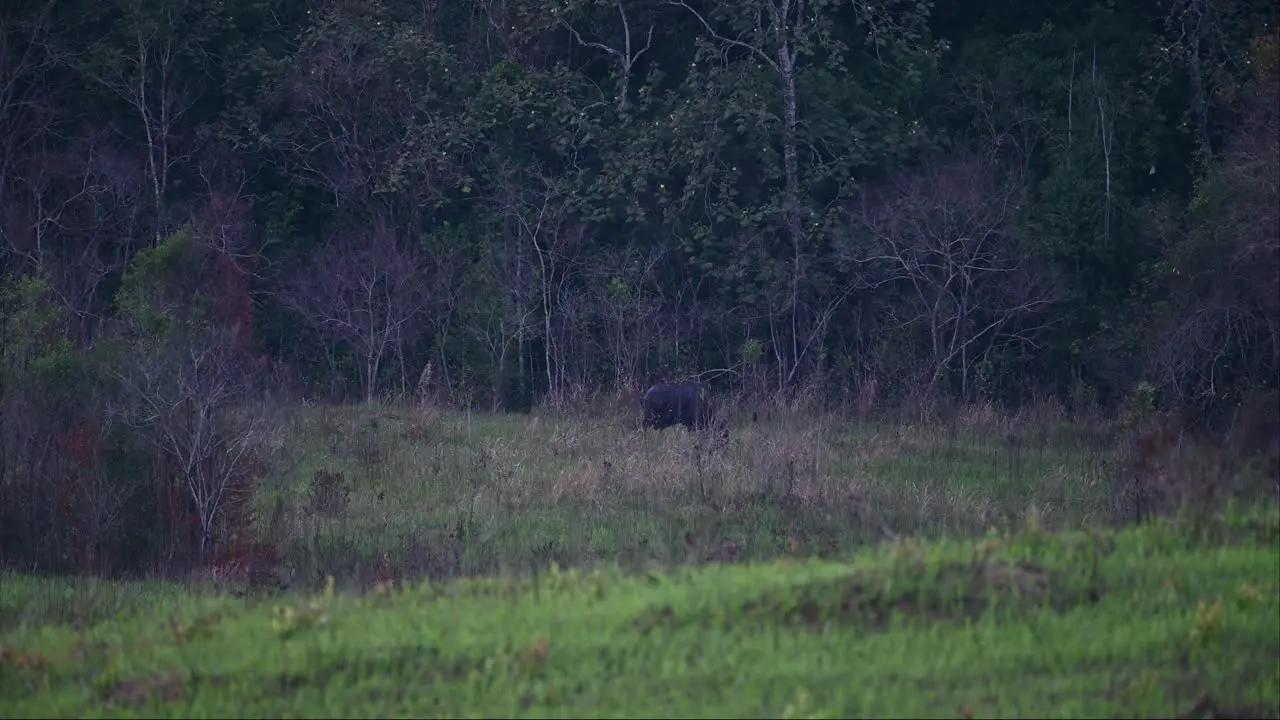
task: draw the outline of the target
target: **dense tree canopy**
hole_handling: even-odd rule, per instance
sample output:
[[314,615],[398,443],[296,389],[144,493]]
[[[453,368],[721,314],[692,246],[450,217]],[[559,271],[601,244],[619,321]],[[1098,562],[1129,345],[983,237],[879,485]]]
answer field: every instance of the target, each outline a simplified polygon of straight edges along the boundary
[[1016,402],[1037,393],[1084,393],[1105,403],[1145,379],[1170,401],[1211,405],[1276,381],[1274,157],[1276,13],[1273,3],[1238,0],[1050,4],[754,0],[745,4],[672,0],[536,0],[480,2],[268,3],[260,1],[102,2],[7,4],[0,26],[3,246],[7,276],[38,276],[74,325],[73,341],[87,347],[121,310],[114,290],[139,252],[188,227],[244,274],[256,351],[298,370],[310,391],[369,396],[404,391],[433,362],[439,392],[514,408],[545,396],[720,367],[752,368],[757,388],[788,391],[816,376],[843,388],[877,377],[886,399],[915,391]]

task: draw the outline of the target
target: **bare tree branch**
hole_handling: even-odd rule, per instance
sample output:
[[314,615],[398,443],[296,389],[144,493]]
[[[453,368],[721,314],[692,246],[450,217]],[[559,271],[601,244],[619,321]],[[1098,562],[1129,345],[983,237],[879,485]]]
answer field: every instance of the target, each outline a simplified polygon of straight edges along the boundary
[[368,232],[349,230],[334,232],[328,243],[287,283],[284,299],[331,346],[340,343],[349,345],[361,360],[360,372],[365,399],[371,401],[377,396],[381,373],[389,356],[400,353],[404,342],[422,333],[418,321],[435,299],[423,254],[408,241],[396,235],[384,221],[378,220]]
[[934,387],[950,369],[959,372],[961,394],[968,394],[972,367],[995,347],[1012,341],[1031,341],[1035,330],[1021,325],[1053,304],[1057,298],[1051,280],[1033,260],[1033,254],[1022,240],[1014,216],[1025,190],[1017,180],[1001,179],[973,158],[932,165],[927,170],[901,177],[887,187],[866,191],[854,223],[870,235],[871,244],[852,240],[842,254],[861,277],[861,283],[897,287],[900,295],[886,302],[887,320],[899,329],[921,329],[930,350],[929,386]]
[[633,53],[631,29],[623,0],[615,0],[623,27],[623,47],[619,49],[600,42],[584,40],[578,30],[566,21],[561,20],[561,25],[570,31],[578,43],[585,47],[593,47],[604,51],[617,59],[619,70],[618,109],[623,110],[629,105],[629,92],[632,70],[642,55],[650,49],[655,25],[651,23],[648,30],[644,47]]

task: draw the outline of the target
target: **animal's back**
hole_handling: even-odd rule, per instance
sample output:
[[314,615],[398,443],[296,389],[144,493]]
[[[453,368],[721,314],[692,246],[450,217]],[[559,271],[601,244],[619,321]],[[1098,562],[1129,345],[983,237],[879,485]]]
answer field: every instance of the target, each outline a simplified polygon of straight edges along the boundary
[[701,382],[693,380],[682,380],[673,382],[659,383],[651,386],[642,399],[641,403],[645,416],[645,424],[659,429],[676,424],[686,425],[691,431],[696,428],[708,424],[710,410],[705,386]]

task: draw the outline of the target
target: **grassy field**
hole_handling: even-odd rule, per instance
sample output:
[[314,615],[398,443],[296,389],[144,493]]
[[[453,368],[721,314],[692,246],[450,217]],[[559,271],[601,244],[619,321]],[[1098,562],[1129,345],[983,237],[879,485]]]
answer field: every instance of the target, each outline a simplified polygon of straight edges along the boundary
[[1274,717],[1280,710],[1280,515],[1275,504],[1114,531],[1052,533],[1033,527],[966,540],[898,541],[864,547],[844,563],[815,559],[674,567],[665,571],[627,572],[613,566],[569,571],[548,566],[532,577],[413,583],[359,594],[338,591],[237,599],[194,588],[38,579],[14,574],[0,578],[0,611],[8,629],[0,638],[0,717],[364,716],[781,717]]
[[736,419],[727,444],[706,444],[681,429],[641,432],[632,413],[603,411],[572,416],[445,413],[421,407],[290,408],[269,442],[269,472],[255,491],[249,547],[270,547],[265,574],[235,555],[185,583],[95,581],[0,575],[0,716],[644,716],[715,717],[978,716],[1275,717],[1280,708],[1280,514],[1269,479],[1247,462],[1179,449],[1144,471],[1159,478],[1207,474],[1236,504],[1191,506],[1191,511],[1134,527],[1126,444],[1111,424],[1075,425],[1053,415],[1006,417],[972,408],[942,427],[860,424],[794,412]]
[[681,428],[643,432],[636,428],[638,418],[624,413],[575,418],[447,413],[409,408],[307,408],[291,414],[274,441],[273,473],[257,492],[257,516],[283,554],[290,578],[298,586],[316,590],[332,574],[342,586],[383,566],[394,566],[407,578],[526,574],[531,565],[556,561],[563,567],[588,567],[601,561],[636,569],[712,559],[763,560],[793,553],[798,544],[814,555],[841,556],[865,544],[904,535],[935,538],[1017,527],[1031,513],[1048,529],[1069,529],[1111,524],[1133,512],[1117,489],[1115,440],[1105,429],[1083,428],[1059,421],[1035,422],[971,413],[947,428],[856,424],[794,414],[760,422],[736,421],[726,446],[704,446]]

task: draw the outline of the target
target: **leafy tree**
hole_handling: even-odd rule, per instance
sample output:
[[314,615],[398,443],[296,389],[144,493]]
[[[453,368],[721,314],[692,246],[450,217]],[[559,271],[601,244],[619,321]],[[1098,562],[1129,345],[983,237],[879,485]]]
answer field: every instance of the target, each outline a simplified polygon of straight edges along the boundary
[[240,328],[217,317],[218,288],[207,280],[218,276],[213,270],[228,259],[206,244],[189,226],[154,248],[140,252],[127,272],[119,292],[121,361],[112,371],[124,392],[113,412],[127,423],[141,430],[173,473],[160,481],[182,490],[195,518],[198,532],[190,539],[198,562],[205,561],[221,531],[236,529],[228,516],[252,486],[255,451],[269,425],[263,397],[265,376],[237,340]]

